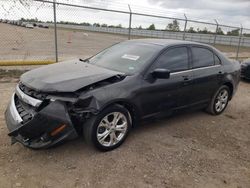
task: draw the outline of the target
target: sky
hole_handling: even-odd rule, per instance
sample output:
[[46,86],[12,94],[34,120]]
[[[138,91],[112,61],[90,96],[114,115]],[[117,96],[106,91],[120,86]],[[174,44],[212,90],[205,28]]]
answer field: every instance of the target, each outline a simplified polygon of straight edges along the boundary
[[[128,11],[128,4],[130,4],[132,11],[142,13],[180,18],[184,18],[184,12],[189,19],[212,22],[216,19],[220,24],[229,25],[240,27],[241,23],[246,28],[250,28],[250,0],[135,0],[125,0],[121,1],[117,0],[56,0],[59,2],[65,2],[70,4],[74,4],[119,10]],[[52,6],[48,4],[36,3],[31,0],[0,0],[0,18],[9,19],[20,19],[21,17],[30,18],[37,18],[44,21],[53,21],[53,11]],[[112,25],[122,24],[124,27],[128,27],[129,17],[128,15],[102,11],[68,7],[69,6],[57,6],[57,17],[58,21],[86,22],[95,23],[95,22],[102,23],[106,23]],[[163,29],[173,20],[163,19],[139,16],[132,16],[132,26],[135,27],[141,26],[147,28],[150,24],[155,23],[156,28]],[[217,27],[203,24],[199,24],[188,22],[188,28],[193,27],[202,29],[205,27],[212,31]],[[184,28],[184,22],[180,21],[181,28]],[[232,29],[222,28],[225,31]],[[250,34],[250,30],[245,32]]]

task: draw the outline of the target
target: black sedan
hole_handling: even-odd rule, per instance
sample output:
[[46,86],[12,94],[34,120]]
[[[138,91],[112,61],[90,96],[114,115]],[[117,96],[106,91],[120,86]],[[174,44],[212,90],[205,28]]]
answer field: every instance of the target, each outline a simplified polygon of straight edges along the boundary
[[210,114],[217,115],[222,113],[235,93],[240,79],[240,64],[229,60],[217,50],[210,46],[198,43],[182,41],[157,39],[141,39],[122,42],[104,50],[96,55],[88,59],[73,60],[42,67],[28,72],[22,75],[5,114],[7,125],[13,143],[19,142],[28,147],[36,149],[50,147],[65,140],[74,139],[79,135],[83,134],[87,142],[101,150],[111,150],[121,145],[134,125],[140,120],[186,108],[194,108],[206,109]]
[[250,59],[246,59],[248,60],[243,61],[241,65],[241,77],[244,79],[250,80]]

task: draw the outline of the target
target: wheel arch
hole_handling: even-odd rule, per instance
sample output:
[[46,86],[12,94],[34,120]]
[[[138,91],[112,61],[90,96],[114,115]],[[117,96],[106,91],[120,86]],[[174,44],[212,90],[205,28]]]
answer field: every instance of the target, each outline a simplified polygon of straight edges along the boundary
[[101,112],[104,109],[109,107],[110,106],[114,105],[118,105],[122,106],[128,110],[130,114],[132,123],[132,127],[134,127],[137,123],[139,119],[139,111],[136,105],[135,105],[129,101],[125,100],[115,100],[117,101],[113,101],[103,106],[100,110]]
[[234,92],[234,88],[233,84],[229,81],[227,83],[226,81],[223,85],[227,86],[229,88],[230,92],[230,100],[231,100]]

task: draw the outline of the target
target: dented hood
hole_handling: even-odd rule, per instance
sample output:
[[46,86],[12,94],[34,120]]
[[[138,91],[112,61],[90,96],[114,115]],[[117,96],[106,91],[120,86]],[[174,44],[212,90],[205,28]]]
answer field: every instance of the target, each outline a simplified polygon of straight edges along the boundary
[[63,62],[45,66],[40,68],[29,71],[25,73],[21,76],[21,82],[27,86],[33,89],[45,92],[73,92],[91,84],[110,78],[114,76],[122,74],[122,73],[103,68],[76,60],[71,61]]

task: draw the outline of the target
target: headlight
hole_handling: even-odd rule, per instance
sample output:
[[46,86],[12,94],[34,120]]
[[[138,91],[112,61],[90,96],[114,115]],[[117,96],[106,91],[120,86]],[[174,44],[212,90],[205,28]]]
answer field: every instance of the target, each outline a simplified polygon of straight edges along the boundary
[[77,100],[78,99],[74,97],[70,97],[66,96],[68,97],[60,96],[48,95],[46,99],[51,100],[49,101],[53,102],[57,100],[68,102],[75,103]]

